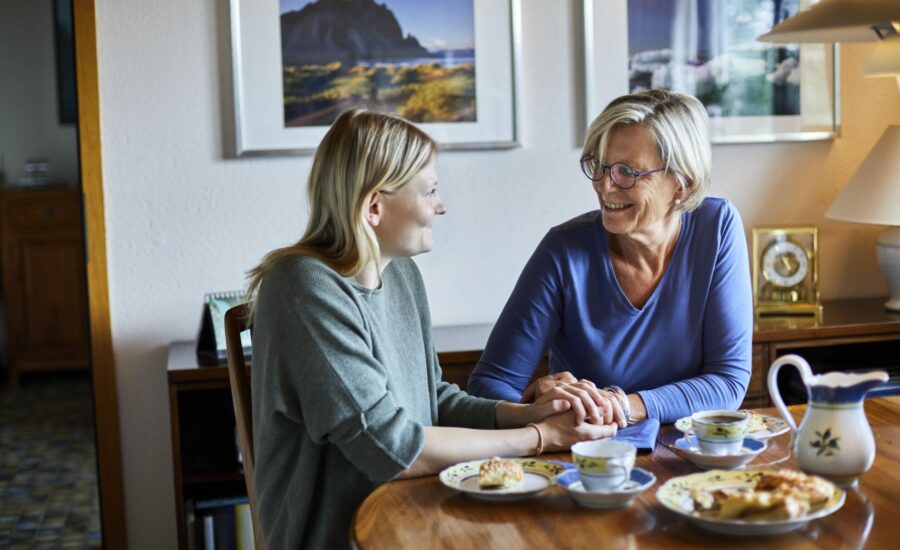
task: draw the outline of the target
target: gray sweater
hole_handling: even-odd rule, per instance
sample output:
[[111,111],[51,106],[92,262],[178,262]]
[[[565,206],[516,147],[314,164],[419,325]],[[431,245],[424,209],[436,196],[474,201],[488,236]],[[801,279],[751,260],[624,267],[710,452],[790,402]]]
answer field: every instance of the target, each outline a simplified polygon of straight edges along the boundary
[[412,259],[395,259],[384,271],[381,289],[370,290],[340,275],[318,260],[301,256],[282,259],[265,276],[259,291],[253,339],[252,408],[256,465],[255,484],[262,526],[269,548],[348,548],[351,517],[366,496],[380,484],[391,480],[410,466],[424,446],[424,425],[494,428],[496,401],[472,397],[442,380],[431,337],[431,320],[422,278]]

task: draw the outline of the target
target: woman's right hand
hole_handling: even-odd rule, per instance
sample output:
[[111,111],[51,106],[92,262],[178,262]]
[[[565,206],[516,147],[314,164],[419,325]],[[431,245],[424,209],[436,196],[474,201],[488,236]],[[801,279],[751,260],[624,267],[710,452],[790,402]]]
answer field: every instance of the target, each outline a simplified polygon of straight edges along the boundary
[[617,432],[618,427],[615,423],[609,424],[594,424],[586,422],[576,423],[574,419],[574,412],[569,411],[551,416],[536,425],[541,432],[544,452],[568,451],[574,443],[610,437],[614,436]]

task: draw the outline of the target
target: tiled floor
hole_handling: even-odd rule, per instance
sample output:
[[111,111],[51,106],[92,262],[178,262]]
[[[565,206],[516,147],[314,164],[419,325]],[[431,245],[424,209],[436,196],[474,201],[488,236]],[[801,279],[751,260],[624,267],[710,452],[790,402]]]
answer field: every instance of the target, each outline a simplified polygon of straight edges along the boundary
[[90,380],[87,376],[64,374],[38,378],[32,377],[24,379],[22,387],[14,390],[5,385],[0,388],[0,548],[102,548],[101,541]]

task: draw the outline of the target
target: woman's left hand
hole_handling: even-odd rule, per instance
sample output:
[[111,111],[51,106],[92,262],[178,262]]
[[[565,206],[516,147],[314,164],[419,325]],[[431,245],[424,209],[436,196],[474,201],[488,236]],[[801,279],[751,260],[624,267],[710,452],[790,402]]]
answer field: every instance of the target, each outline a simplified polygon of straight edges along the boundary
[[622,427],[626,425],[620,403],[615,395],[598,389],[591,383],[587,381],[579,381],[571,384],[561,383],[541,393],[528,407],[531,422],[537,422],[560,412],[572,411],[577,425],[586,422],[600,425],[615,423]]
[[624,411],[618,395],[608,391],[598,389],[594,383],[586,379],[577,380],[570,372],[562,372],[545,376],[540,378],[527,387],[522,397],[522,403],[544,404],[552,400],[566,400],[570,406],[565,410],[572,409],[577,424],[586,421],[597,424],[606,424],[615,423],[622,427],[628,426]]

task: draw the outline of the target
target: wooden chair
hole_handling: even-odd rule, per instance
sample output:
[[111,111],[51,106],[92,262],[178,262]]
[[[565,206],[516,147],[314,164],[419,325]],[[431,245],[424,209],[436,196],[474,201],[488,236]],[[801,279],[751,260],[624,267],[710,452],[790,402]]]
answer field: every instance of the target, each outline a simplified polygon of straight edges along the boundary
[[241,333],[251,328],[248,323],[249,304],[242,304],[229,309],[225,316],[225,327],[229,377],[233,404],[244,471],[244,475],[248,496],[253,528],[255,548],[259,550],[265,550],[265,541],[258,517],[258,510],[254,486],[255,458],[253,444],[250,373],[245,363],[243,347],[241,341]]

